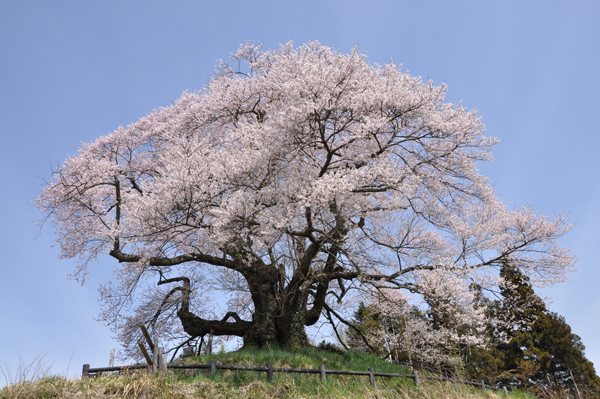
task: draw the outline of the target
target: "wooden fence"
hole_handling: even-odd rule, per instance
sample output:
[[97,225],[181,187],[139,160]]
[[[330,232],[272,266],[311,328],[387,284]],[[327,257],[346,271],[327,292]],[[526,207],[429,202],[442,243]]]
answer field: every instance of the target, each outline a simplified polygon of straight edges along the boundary
[[[327,375],[344,375],[367,376],[372,387],[377,388],[375,377],[393,378],[400,377],[409,378],[413,379],[415,384],[419,385],[422,379],[460,383],[487,389],[503,391],[508,394],[506,387],[500,388],[487,385],[483,382],[468,381],[463,379],[421,375],[416,370],[411,374],[399,374],[375,372],[372,367],[365,371],[331,370],[327,370],[323,364],[316,369],[274,368],[271,362],[264,367],[253,367],[216,364],[216,360],[210,360],[210,364],[167,364],[165,369],[201,369],[210,370],[210,376],[217,376],[217,370],[263,372],[267,372],[267,381],[272,384],[274,373],[319,374],[322,381],[326,381]],[[98,376],[105,372],[113,372],[117,371],[123,373],[136,369],[148,370],[149,366],[144,364],[140,365],[115,367],[90,368],[90,364],[83,364],[82,378]]]
[[483,381],[479,382],[469,381],[463,379],[421,375],[416,370],[411,374],[400,374],[375,372],[372,367],[365,371],[327,370],[324,365],[320,365],[318,369],[273,368],[272,363],[268,363],[265,367],[255,367],[224,365],[218,365],[215,360],[210,360],[210,364],[166,364],[163,354],[163,348],[159,346],[158,336],[156,334],[153,341],[144,324],[140,322],[139,326],[152,354],[149,354],[141,338],[137,343],[148,364],[116,367],[113,366],[114,350],[111,349],[110,367],[90,368],[89,364],[83,364],[82,378],[95,377],[99,376],[106,372],[126,372],[140,369],[154,372],[165,372],[169,369],[208,369],[212,377],[216,376],[218,370],[266,372],[269,384],[273,382],[274,373],[320,374],[320,380],[325,381],[327,374],[336,375],[368,376],[369,382],[373,388],[377,388],[375,377],[393,378],[397,377],[412,378],[416,386],[420,384],[420,379],[443,381],[472,385],[483,389],[502,390],[508,395],[507,387],[499,388],[487,385]]

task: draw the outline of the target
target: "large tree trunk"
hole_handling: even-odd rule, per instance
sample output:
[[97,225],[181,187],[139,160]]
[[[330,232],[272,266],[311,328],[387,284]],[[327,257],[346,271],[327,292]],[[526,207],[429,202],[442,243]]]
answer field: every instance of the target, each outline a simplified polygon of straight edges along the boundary
[[280,311],[277,300],[277,276],[270,273],[262,273],[258,272],[245,276],[250,290],[254,306],[254,312],[252,318],[252,327],[244,334],[244,346],[251,347],[262,347],[267,344],[271,344],[277,342],[278,332],[275,320]]
[[216,335],[232,335],[242,337],[244,341],[244,347],[256,347],[260,348],[269,345],[275,345],[288,348],[298,349],[311,345],[305,332],[306,292],[295,291],[287,297],[278,289],[279,278],[277,269],[268,268],[254,269],[252,273],[244,273],[253,300],[254,310],[252,321],[244,321],[234,312],[228,312],[222,320],[207,320],[194,315],[189,309],[189,280],[185,278],[172,279],[164,282],[183,281],[184,285],[180,289],[184,294],[181,308],[178,312],[178,316],[186,333],[193,337],[203,336],[209,333]]
[[283,311],[284,315],[276,319],[276,324],[278,332],[278,343],[280,346],[294,349],[298,349],[311,345],[306,334],[304,320],[305,310],[301,307],[294,306]]
[[249,331],[244,335],[244,347],[261,347],[271,344],[276,344],[282,347],[298,349],[310,344],[304,328],[304,300],[300,294],[292,295],[291,300],[286,300],[285,296],[278,289],[279,275],[278,271],[270,269],[263,273],[257,273],[250,276],[246,276],[254,304],[253,324]]

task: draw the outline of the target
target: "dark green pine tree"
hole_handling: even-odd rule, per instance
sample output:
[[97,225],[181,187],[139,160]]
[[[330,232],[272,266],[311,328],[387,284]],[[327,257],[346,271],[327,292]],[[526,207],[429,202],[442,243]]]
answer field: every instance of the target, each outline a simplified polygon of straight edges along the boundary
[[573,333],[563,317],[553,312],[546,312],[536,320],[531,329],[531,341],[530,346],[525,352],[528,357],[536,361],[538,368],[537,373],[531,376],[531,380],[535,381],[542,385],[546,383],[557,386],[566,391],[574,393],[581,397],[600,397],[600,377],[597,376],[593,365],[584,355],[585,348],[579,336]]
[[593,365],[584,355],[584,347],[579,336],[573,333],[563,317],[548,311],[544,303],[535,293],[527,277],[517,268],[505,263],[501,270],[501,276],[505,282],[501,290],[501,300],[495,301],[481,299],[491,319],[500,319],[502,327],[490,323],[489,330],[490,337],[503,335],[504,341],[485,350],[475,349],[470,353],[467,363],[467,370],[471,377],[490,381],[501,385],[525,387],[541,393],[546,391],[561,392],[584,398],[600,397],[600,379],[596,374]]
[[501,288],[501,305],[498,311],[498,318],[501,322],[497,334],[504,337],[505,342],[496,346],[504,362],[502,378],[507,385],[530,385],[529,378],[537,368],[537,364],[528,352],[533,346],[531,334],[532,328],[535,323],[547,310],[543,300],[536,295],[530,283],[529,277],[525,275],[517,268],[505,263],[501,269],[500,275],[504,282]]

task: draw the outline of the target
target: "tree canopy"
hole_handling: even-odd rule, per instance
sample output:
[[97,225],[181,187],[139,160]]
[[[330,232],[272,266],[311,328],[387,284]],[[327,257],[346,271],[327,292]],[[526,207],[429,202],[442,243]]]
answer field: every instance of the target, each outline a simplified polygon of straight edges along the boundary
[[[564,215],[552,218],[536,215],[531,208],[509,209],[496,198],[487,178],[477,173],[476,162],[492,160],[490,151],[497,140],[483,135],[485,128],[476,112],[443,100],[447,89],[413,76],[396,64],[372,65],[357,50],[345,55],[315,42],[295,48],[291,42],[271,52],[251,43],[240,46],[229,64],[223,61],[204,90],[184,93],[173,105],[160,109],[83,147],[57,170],[37,201],[37,205],[54,224],[63,257],[80,259],[75,277],[83,280],[92,262],[106,253],[121,263],[112,281],[100,290],[105,309],[101,317],[115,328],[126,346],[134,342],[134,327],[140,320],[181,342],[208,334],[240,336],[248,346],[275,342],[289,346],[308,344],[304,327],[316,324],[323,313],[336,322],[344,319],[343,303],[363,290],[390,288],[428,297],[441,287],[467,287],[473,281],[489,290],[497,286],[499,268],[507,257],[537,284],[561,282],[575,260],[556,240],[568,230]],[[220,314],[206,304],[216,288],[232,293],[231,308]]]

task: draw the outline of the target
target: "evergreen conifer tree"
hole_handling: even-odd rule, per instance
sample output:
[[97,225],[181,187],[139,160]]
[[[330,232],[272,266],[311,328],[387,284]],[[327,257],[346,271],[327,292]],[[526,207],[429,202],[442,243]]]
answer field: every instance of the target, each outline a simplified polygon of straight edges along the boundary
[[490,324],[488,333],[491,337],[496,336],[503,337],[503,342],[493,345],[487,349],[474,348],[468,356],[467,371],[472,378],[486,379],[499,385],[517,386],[539,391],[565,392],[580,398],[600,397],[600,379],[596,374],[593,364],[584,355],[584,346],[579,336],[573,333],[563,317],[548,310],[543,300],[536,295],[527,277],[517,268],[505,263],[500,272],[505,284],[501,286],[501,300],[493,301],[481,299],[490,316],[490,320],[497,319],[502,322],[497,325]]

